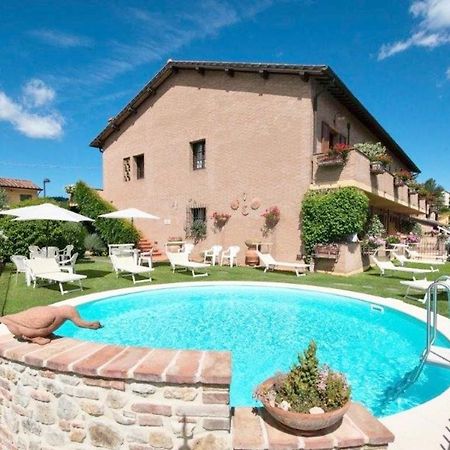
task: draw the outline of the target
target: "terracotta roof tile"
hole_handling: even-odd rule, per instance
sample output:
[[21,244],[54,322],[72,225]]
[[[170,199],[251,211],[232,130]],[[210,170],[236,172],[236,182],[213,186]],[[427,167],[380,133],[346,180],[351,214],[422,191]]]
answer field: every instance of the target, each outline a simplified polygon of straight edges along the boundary
[[22,189],[41,190],[41,188],[29,180],[16,179],[8,178],[1,178],[0,176],[0,187],[7,188],[20,188]]

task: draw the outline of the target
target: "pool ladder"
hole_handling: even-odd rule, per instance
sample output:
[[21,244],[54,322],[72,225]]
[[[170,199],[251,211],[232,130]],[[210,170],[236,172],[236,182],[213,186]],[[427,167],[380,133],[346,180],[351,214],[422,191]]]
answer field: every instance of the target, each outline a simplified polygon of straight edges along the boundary
[[450,288],[448,282],[444,282],[450,279],[449,277],[445,276],[439,278],[433,283],[429,287],[426,293],[427,318],[426,337],[426,346],[422,355],[422,361],[443,366],[450,369],[450,348],[447,348],[434,345],[437,334],[437,322],[438,318],[437,307],[437,302],[439,287],[446,291],[450,309]]

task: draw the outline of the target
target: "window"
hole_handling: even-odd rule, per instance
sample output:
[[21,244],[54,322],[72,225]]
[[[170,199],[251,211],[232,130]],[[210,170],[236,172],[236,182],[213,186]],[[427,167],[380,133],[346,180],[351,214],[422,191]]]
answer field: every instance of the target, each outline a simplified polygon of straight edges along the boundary
[[23,201],[30,200],[32,199],[32,195],[28,194],[20,194],[20,199],[21,203]]
[[321,135],[322,151],[323,153],[327,153],[330,148],[339,143],[347,144],[347,138],[330,127],[326,122],[322,122],[322,137]]
[[201,140],[201,141],[192,142],[191,144],[193,153],[193,170],[205,169],[205,140]]
[[130,158],[128,157],[123,159],[123,179],[125,182],[129,182],[131,179],[131,169]]
[[136,179],[143,179],[144,177],[144,154],[142,154],[134,156],[135,167],[136,171]]
[[198,208],[191,208],[192,223],[201,222],[206,222],[206,208],[202,207]]

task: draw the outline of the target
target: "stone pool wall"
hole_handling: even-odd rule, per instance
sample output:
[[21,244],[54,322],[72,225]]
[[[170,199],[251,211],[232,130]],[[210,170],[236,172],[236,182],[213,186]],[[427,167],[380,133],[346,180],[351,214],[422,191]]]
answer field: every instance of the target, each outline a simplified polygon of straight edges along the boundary
[[2,337],[0,343],[0,449],[48,450],[53,449],[90,449],[99,448],[133,450],[230,448],[230,420],[229,391],[231,376],[231,360],[229,352],[180,351],[123,347],[90,343],[63,338],[41,347],[34,344],[18,342],[10,337]]
[[184,351],[103,345],[66,338],[56,339],[44,346],[18,341],[10,336],[0,336],[0,450],[88,450],[109,449],[132,450],[301,450],[311,449],[332,450],[385,450],[395,437],[361,405],[353,404],[338,428],[318,436],[306,437],[288,432],[272,420],[261,409],[237,408],[233,411],[229,405],[231,374],[231,356],[230,352]]

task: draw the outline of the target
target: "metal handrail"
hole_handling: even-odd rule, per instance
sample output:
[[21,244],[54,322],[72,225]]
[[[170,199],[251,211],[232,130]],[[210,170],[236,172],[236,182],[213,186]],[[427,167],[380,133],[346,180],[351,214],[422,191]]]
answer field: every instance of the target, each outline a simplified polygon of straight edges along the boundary
[[428,355],[430,350],[436,339],[437,329],[437,306],[438,286],[443,287],[447,292],[449,301],[450,303],[450,289],[449,284],[444,282],[445,281],[450,279],[450,277],[446,276],[442,276],[432,283],[428,288],[426,294],[427,316],[427,321],[426,346],[423,355],[424,360]]

